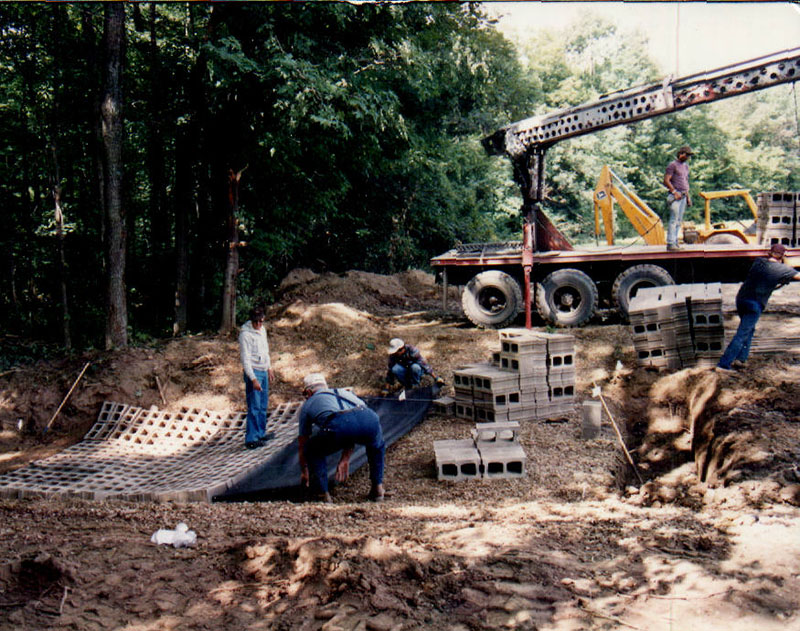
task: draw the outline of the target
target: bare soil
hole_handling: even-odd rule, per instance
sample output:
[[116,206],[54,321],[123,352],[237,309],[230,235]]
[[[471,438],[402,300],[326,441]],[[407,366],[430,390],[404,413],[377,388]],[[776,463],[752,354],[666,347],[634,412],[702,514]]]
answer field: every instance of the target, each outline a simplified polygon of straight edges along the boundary
[[[0,500],[0,629],[158,630],[206,629],[411,630],[546,629],[741,630],[800,629],[800,440],[800,364],[789,355],[754,359],[743,373],[721,374],[702,367],[669,374],[637,368],[627,328],[617,324],[576,329],[578,404],[567,418],[524,423],[520,436],[528,459],[525,479],[458,482],[436,481],[433,440],[469,437],[471,422],[434,414],[388,450],[386,483],[396,494],[381,505],[363,502],[369,484],[364,469],[336,488],[333,505],[274,502],[201,504],[104,502],[37,499]],[[332,383],[372,396],[382,387],[388,339],[399,336],[415,344],[449,382],[455,367],[488,358],[497,347],[497,332],[476,330],[459,315],[455,290],[445,310],[431,276],[416,271],[388,277],[354,271],[342,276],[297,270],[284,281],[280,300],[271,307],[267,326],[276,376],[271,395],[273,404],[296,399],[304,373],[325,372]],[[177,410],[183,406],[242,410],[244,393],[235,338],[200,335],[162,342],[158,346],[37,363],[0,376],[0,472],[16,469],[74,444],[92,426],[104,399]],[[594,383],[632,453],[636,471],[626,461],[607,413],[599,439],[581,439],[581,401],[590,398]],[[199,534],[196,546],[178,549],[150,544],[151,533],[183,521]],[[42,432],[86,361],[91,365],[49,430]],[[797,308],[763,325],[800,320]]]

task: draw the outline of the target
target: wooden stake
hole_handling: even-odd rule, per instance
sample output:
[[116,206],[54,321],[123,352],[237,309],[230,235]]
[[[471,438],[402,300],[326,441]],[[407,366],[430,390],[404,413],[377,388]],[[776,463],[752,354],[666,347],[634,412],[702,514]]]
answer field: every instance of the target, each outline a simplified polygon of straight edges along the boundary
[[155,375],[155,380],[163,405],[166,407],[167,403],[158,375]]
[[593,385],[597,391],[602,405],[611,422],[621,446],[629,463],[633,469],[639,481],[640,485],[644,484],[643,480],[625,444],[620,431],[611,413],[606,404],[599,387],[593,381]]
[[44,432],[47,432],[54,421],[70,396],[85,372],[89,366],[91,362],[87,362],[64,398],[56,411],[45,427]]

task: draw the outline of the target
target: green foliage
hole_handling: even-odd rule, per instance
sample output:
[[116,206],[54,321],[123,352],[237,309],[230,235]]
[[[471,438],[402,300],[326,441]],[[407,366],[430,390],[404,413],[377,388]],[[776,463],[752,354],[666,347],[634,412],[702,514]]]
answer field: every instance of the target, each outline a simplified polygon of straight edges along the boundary
[[[133,3],[126,6],[128,46],[125,67],[125,208],[128,244],[127,279],[132,341],[145,343],[172,330],[178,243],[186,236],[189,260],[189,328],[217,327],[228,234],[228,171],[241,172],[237,221],[241,242],[237,309],[240,322],[255,300],[271,300],[282,277],[295,266],[340,272],[353,268],[386,273],[427,265],[430,258],[459,242],[519,239],[521,199],[507,159],[486,156],[479,140],[509,122],[587,101],[608,92],[659,80],[643,39],[588,15],[562,32],[542,32],[520,50],[497,33],[478,5],[457,3]],[[0,15],[0,197],[6,226],[0,234],[0,326],[16,335],[58,340],[61,312],[52,188],[57,158],[65,219],[66,276],[73,337],[77,346],[100,345],[105,323],[103,208],[98,177],[97,108],[101,87],[102,4],[4,3]],[[689,143],[699,152],[692,164],[693,191],[746,186],[754,191],[800,189],[793,89],[779,88],[560,143],[548,152],[547,211],[569,238],[583,239],[592,229],[592,192],[602,164],[608,164],[657,211],[663,206],[662,172],[678,146]],[[722,204],[720,219],[738,211]]]

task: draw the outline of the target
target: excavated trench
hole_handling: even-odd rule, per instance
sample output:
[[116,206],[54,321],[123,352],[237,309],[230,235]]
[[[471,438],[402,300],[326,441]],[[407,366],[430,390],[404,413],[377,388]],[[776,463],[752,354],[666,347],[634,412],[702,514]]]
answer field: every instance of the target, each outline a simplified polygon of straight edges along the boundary
[[[695,368],[664,376],[647,387],[643,385],[624,402],[620,429],[644,484],[642,491],[653,501],[673,501],[684,496],[688,487],[700,484],[707,487],[725,486],[746,478],[760,477],[759,471],[772,472],[775,459],[780,457],[762,439],[757,427],[761,415],[756,407],[744,408],[730,400],[724,379],[720,374],[706,368]],[[639,485],[639,479],[620,447],[615,468],[615,481],[620,490]]]

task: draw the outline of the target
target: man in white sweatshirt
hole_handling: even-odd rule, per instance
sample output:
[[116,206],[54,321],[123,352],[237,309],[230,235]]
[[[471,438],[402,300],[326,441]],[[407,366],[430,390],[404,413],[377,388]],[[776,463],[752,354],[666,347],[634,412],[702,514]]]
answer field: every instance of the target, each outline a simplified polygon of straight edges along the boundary
[[266,424],[269,393],[269,384],[273,379],[273,373],[270,362],[268,341],[264,324],[265,312],[262,307],[258,306],[251,309],[249,321],[241,327],[239,337],[240,353],[246,389],[247,411],[245,445],[248,449],[258,448],[266,441]]

